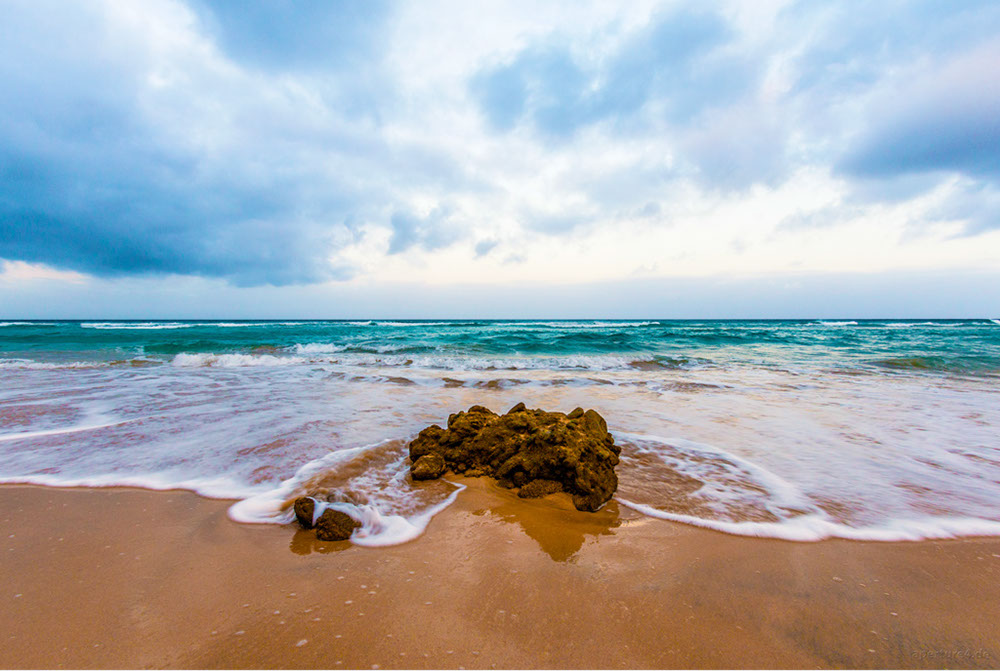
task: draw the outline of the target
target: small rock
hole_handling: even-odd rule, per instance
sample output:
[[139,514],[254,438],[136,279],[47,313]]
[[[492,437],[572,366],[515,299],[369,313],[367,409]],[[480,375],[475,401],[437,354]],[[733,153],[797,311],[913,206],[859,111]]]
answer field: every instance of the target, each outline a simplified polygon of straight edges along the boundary
[[315,500],[310,497],[300,497],[295,500],[293,508],[298,523],[305,529],[310,529],[314,526],[313,522],[315,507]]
[[319,540],[328,541],[345,540],[349,538],[355,529],[362,526],[347,514],[337,510],[327,509],[321,515],[316,524],[316,535]]

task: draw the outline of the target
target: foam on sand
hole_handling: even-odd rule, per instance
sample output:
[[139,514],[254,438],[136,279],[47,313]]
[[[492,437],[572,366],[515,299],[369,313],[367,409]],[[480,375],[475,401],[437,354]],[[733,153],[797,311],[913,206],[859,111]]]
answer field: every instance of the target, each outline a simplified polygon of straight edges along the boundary
[[[794,484],[760,466],[720,448],[682,439],[638,434],[615,434],[623,439],[622,484],[615,498],[619,503],[650,517],[678,522],[738,535],[773,538],[794,541],[817,541],[829,538],[884,542],[955,538],[969,536],[1000,536],[1000,521],[951,515],[931,516],[927,515],[889,519],[875,524],[855,526],[836,520]],[[631,465],[625,459],[631,455],[633,462],[642,463],[644,456],[661,461],[669,470],[658,476],[651,467],[642,474],[645,481],[656,479],[668,483],[680,473],[684,487],[671,491],[669,497],[658,500],[640,487],[631,492],[627,474]],[[636,498],[645,494],[650,499],[642,502]]]
[[[434,515],[448,507],[465,487],[456,483],[443,483],[448,489],[443,491],[440,486],[418,487],[407,481],[407,455],[400,441],[387,440],[368,445],[335,451],[301,466],[294,476],[284,481],[277,487],[234,504],[229,511],[230,518],[237,522],[287,524],[295,521],[291,503],[299,496],[313,496],[316,503],[315,518],[328,508],[344,512],[362,525],[349,539],[354,544],[375,547],[405,543],[421,535]],[[314,496],[317,489],[321,490],[325,496]],[[433,491],[437,496],[420,496]]]

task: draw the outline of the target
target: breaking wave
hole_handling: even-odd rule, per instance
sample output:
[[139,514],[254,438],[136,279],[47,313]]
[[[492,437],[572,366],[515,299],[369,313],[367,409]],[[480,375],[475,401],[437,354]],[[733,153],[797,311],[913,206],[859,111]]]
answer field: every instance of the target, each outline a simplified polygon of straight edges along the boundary
[[175,356],[171,362],[172,366],[183,367],[206,367],[229,368],[266,366],[267,367],[293,365],[307,361],[301,357],[265,355],[196,353],[196,354],[182,353]]

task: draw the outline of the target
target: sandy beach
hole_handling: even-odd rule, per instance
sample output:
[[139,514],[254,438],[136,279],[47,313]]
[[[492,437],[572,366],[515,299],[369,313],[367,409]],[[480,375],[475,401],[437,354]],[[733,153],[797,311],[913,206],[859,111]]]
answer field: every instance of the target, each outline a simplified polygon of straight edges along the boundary
[[469,487],[415,542],[370,550],[346,542],[324,543],[291,526],[239,525],[225,517],[229,502],[205,499],[184,491],[157,492],[131,489],[61,489],[10,485],[0,488],[3,523],[0,666],[7,667],[539,668],[816,667],[992,668],[1000,657],[1000,538],[910,543],[864,543],[838,540],[804,543],[738,537],[638,516],[612,502],[597,514],[578,513],[562,494],[527,503],[483,480],[465,480]]
[[1000,2],[696,2],[279,2],[275,0],[0,0],[0,669],[1000,669],[1000,86]]

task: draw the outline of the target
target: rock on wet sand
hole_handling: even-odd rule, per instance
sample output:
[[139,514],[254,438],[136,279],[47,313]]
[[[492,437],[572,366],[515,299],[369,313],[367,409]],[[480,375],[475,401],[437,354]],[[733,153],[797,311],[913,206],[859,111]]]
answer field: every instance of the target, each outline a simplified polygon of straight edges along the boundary
[[312,497],[300,497],[295,500],[293,507],[297,521],[304,529],[311,529],[315,527],[317,539],[325,541],[345,540],[349,538],[355,529],[361,526],[358,522],[343,512],[331,509],[324,510],[317,520],[313,524],[316,502]]
[[570,494],[577,509],[585,511],[596,511],[610,499],[617,487],[617,477],[613,468],[618,464],[620,451],[607,429],[606,421],[595,411],[578,408],[568,414],[527,408],[520,403],[502,416],[484,407],[477,405],[449,417],[446,430],[435,424],[425,429],[410,444],[411,476],[416,480],[435,479],[447,470],[468,476],[488,475],[497,479],[503,487],[520,488],[519,497],[532,498],[563,490]]

